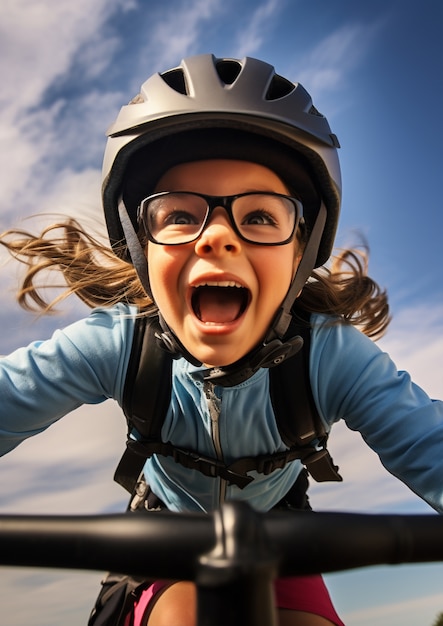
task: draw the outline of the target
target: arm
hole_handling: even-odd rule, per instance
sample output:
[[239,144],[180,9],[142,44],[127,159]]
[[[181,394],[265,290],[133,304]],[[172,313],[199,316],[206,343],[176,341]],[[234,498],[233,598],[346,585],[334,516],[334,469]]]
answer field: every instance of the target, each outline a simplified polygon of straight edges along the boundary
[[323,419],[330,425],[342,418],[352,430],[359,431],[365,441],[379,456],[386,469],[406,484],[416,493],[436,509],[443,512],[443,402],[431,400],[423,390],[413,383],[406,372],[399,372],[388,355],[384,353],[369,339],[349,325],[327,326],[323,324],[314,330],[311,354],[311,378],[314,397]]
[[85,403],[96,404],[111,397],[120,402],[132,340],[133,320],[130,309],[122,306],[111,309],[97,309],[88,317],[62,330],[56,331],[51,339],[41,342],[35,342],[0,359],[0,454],[4,454],[17,446],[21,441],[42,431],[63,416]]

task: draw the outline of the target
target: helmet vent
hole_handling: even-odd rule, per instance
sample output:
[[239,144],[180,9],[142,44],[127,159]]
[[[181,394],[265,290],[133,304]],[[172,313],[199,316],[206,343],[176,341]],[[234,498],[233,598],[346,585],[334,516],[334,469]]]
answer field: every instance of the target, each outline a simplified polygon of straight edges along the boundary
[[275,100],[283,97],[288,95],[295,89],[295,85],[293,83],[279,75],[275,75],[272,80],[270,84],[267,92],[265,98],[267,100]]
[[163,73],[161,75],[163,79],[167,84],[170,87],[179,93],[185,95],[189,95],[186,83],[184,74],[181,68],[177,68],[170,70]]
[[311,116],[312,115],[320,117],[324,117],[318,110],[315,106],[312,105],[309,110],[308,112]]
[[229,85],[233,84],[239,75],[242,68],[241,64],[238,61],[226,59],[222,59],[217,61],[215,66],[219,77],[225,85]]

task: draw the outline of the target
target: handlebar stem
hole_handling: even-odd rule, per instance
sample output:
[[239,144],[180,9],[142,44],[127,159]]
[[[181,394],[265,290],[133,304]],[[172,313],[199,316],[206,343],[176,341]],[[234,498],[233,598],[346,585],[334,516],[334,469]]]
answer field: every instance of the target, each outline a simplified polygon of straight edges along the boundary
[[279,560],[263,524],[263,518],[243,502],[228,502],[214,515],[215,535],[215,548],[198,558],[196,575],[197,595],[197,626],[242,626],[249,624],[268,626],[276,626],[276,615],[272,582],[277,575]]

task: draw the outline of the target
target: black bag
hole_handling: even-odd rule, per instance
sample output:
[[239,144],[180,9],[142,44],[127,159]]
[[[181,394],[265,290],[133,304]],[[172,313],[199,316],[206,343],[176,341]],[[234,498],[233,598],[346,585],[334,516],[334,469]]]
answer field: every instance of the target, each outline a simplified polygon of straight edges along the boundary
[[134,622],[134,608],[143,591],[147,589],[153,582],[152,580],[141,580],[128,575],[109,573],[102,582],[102,587],[88,621],[88,626],[133,626]]

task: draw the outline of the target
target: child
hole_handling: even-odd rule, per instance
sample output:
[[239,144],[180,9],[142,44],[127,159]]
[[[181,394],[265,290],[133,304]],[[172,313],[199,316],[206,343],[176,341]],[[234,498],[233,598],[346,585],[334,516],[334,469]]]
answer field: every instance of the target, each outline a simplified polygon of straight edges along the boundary
[[[262,512],[274,508],[306,478],[299,459],[266,474],[254,470],[249,473],[253,480],[243,487],[226,479],[226,467],[241,458],[283,452],[287,448],[278,430],[269,392],[270,368],[296,352],[301,340],[291,335],[291,320],[310,320],[311,336],[309,375],[315,404],[327,429],[342,418],[378,453],[386,467],[438,511],[443,510],[443,403],[432,401],[367,338],[381,335],[390,321],[386,296],[366,274],[365,256],[348,250],[328,269],[323,267],[331,255],[340,206],[340,173],[337,155],[338,141],[302,86],[275,74],[271,66],[251,58],[240,61],[204,55],[185,59],[178,68],[151,77],[134,100],[122,110],[110,131],[104,162],[103,204],[112,250],[98,244],[73,221],[50,228],[41,238],[15,231],[2,235],[1,243],[30,267],[18,300],[25,306],[47,306],[32,280],[40,267],[58,266],[64,274],[69,289],[95,309],[88,318],[54,334],[51,340],[34,344],[0,360],[0,452],[5,453],[83,403],[98,403],[112,396],[122,405],[136,319],[143,315],[158,316],[163,347],[174,355],[171,398],[162,428],[162,441],[216,460],[221,469],[214,477],[157,452],[147,459],[143,471],[149,490],[142,507],[162,506],[174,511],[211,511],[227,499],[243,499]],[[276,580],[276,597],[280,625],[341,624],[320,577]],[[142,592],[135,616],[151,626],[195,624],[194,586],[190,583],[157,581]],[[90,624],[103,624],[95,611]],[[305,497],[289,506],[307,506]]]

